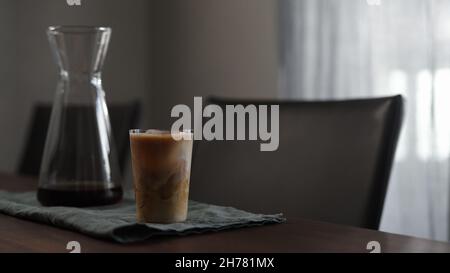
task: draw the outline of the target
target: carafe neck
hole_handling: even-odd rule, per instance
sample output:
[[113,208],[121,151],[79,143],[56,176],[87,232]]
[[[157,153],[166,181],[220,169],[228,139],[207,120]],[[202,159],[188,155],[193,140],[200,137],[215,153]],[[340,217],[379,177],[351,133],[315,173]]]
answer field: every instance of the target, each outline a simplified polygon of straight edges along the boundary
[[92,73],[68,72],[70,71],[61,70],[60,73],[60,79],[64,81],[71,82],[87,82],[96,83],[101,85],[101,80],[102,82],[101,76],[101,72]]
[[69,79],[85,79],[98,78],[103,66],[104,61],[107,51],[111,32],[111,28],[99,27],[49,27],[47,34],[57,63],[62,77]]

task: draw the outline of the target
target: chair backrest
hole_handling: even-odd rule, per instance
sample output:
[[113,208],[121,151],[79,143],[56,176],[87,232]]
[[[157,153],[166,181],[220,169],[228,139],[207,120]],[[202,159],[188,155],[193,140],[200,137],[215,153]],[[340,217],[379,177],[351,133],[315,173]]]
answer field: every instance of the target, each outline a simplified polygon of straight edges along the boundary
[[[21,175],[38,176],[45,144],[46,137],[50,119],[51,111],[51,105],[47,104],[37,104],[34,108],[30,126],[29,126],[27,139],[23,150],[17,173]],[[128,129],[137,127],[140,116],[140,103],[134,100],[133,102],[120,104],[109,104],[108,106],[111,125],[113,135],[116,146],[121,173],[123,174],[129,153],[129,136]]]
[[403,100],[401,96],[380,98],[342,101],[302,101],[294,102],[272,101],[241,101],[221,99],[210,99],[209,103],[216,104],[225,109],[225,105],[280,105],[280,113],[279,150],[272,152],[261,152],[259,141],[196,141],[191,180],[191,198],[202,201],[227,205],[262,213],[273,213],[282,212],[289,216],[301,217],[374,229],[378,229],[403,115]]

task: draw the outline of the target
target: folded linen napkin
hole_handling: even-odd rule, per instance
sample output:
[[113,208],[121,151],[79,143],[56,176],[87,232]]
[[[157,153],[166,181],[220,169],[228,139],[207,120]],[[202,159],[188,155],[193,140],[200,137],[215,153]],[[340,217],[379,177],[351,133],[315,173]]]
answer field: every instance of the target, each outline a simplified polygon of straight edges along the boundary
[[110,206],[86,208],[58,207],[42,207],[36,199],[36,192],[14,193],[0,190],[0,213],[48,224],[76,231],[93,237],[112,240],[121,243],[129,243],[143,241],[151,237],[161,235],[184,235],[214,231],[284,222],[285,218],[281,214],[265,215],[252,213],[230,207],[217,206],[193,201],[189,201],[188,219],[183,223],[163,224],[148,223],[144,224],[137,223],[135,217],[135,204],[132,194],[128,193],[121,203]]

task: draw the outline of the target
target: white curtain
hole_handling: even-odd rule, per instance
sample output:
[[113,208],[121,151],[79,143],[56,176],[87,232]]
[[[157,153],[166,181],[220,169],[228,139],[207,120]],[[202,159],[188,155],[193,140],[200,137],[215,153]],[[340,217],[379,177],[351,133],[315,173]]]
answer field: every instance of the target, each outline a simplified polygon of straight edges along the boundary
[[366,97],[402,94],[406,97],[406,117],[390,182],[382,220],[381,229],[385,231],[441,240],[449,240],[450,128],[450,0],[279,0],[280,51],[280,77],[283,96],[289,98],[317,99]]

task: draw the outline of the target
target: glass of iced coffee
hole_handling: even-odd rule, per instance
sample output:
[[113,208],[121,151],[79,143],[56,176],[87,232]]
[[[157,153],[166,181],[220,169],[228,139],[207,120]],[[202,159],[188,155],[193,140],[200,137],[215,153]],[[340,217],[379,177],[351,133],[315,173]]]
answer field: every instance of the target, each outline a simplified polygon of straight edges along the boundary
[[181,222],[186,220],[187,216],[191,163],[193,144],[193,139],[192,132],[188,130],[180,132],[174,132],[155,130],[130,130],[130,140],[136,204],[136,216],[138,222],[165,223]]

